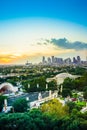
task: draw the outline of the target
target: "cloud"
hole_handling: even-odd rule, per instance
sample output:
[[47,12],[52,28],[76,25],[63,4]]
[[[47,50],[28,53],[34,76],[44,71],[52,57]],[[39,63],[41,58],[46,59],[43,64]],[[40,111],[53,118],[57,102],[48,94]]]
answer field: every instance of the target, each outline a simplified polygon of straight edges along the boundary
[[55,45],[61,48],[68,49],[82,50],[83,50],[87,49],[87,43],[82,42],[78,41],[72,42],[69,41],[65,38],[57,39],[53,38],[53,40],[52,38],[50,42]]

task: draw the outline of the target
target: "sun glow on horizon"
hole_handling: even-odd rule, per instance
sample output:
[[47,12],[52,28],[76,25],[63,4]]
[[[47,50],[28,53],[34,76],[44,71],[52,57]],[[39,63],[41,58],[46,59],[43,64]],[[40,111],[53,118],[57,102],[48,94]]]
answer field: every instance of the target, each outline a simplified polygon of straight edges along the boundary
[[50,40],[52,38],[63,38],[65,37],[71,41],[79,41],[86,42],[87,44],[87,36],[86,38],[87,32],[85,28],[78,25],[78,26],[71,23],[66,22],[62,21],[55,20],[49,19],[33,18],[31,19],[27,19],[15,20],[1,23],[0,26],[0,64],[17,63],[23,63],[27,60],[30,59],[30,61],[32,61],[39,58],[44,55],[45,56],[58,55],[56,56],[69,55],[74,53],[78,55],[79,51],[77,52],[73,49],[65,49],[58,47],[57,47],[52,44],[37,44],[42,42],[46,39]]

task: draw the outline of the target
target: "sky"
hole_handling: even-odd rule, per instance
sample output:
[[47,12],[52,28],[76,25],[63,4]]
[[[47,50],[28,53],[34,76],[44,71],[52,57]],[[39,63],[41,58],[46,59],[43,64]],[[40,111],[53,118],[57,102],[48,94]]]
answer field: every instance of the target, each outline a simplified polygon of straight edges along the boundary
[[24,64],[27,60],[34,63],[36,62],[40,62],[43,56],[49,57],[53,55],[57,57],[68,58],[68,57],[72,58],[75,56],[80,55],[83,60],[85,60],[87,55],[87,0],[0,0],[0,64]]

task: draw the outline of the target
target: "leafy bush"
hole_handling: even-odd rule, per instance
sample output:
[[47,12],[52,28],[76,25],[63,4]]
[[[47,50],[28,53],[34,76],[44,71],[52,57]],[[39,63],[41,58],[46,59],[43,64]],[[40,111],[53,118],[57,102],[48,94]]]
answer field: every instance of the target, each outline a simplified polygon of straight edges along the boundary
[[21,98],[17,99],[13,104],[13,107],[15,112],[26,112],[28,108],[27,100],[23,98]]

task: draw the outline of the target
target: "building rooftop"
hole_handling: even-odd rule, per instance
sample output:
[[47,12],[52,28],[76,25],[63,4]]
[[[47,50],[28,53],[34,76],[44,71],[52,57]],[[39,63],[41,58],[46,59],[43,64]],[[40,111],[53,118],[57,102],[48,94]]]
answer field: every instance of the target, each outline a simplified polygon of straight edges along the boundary
[[68,73],[62,73],[58,74],[54,77],[57,78],[67,78],[67,77],[71,78],[75,78],[76,76],[77,75],[72,75]]

